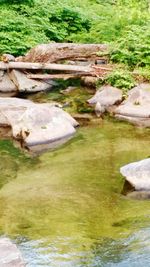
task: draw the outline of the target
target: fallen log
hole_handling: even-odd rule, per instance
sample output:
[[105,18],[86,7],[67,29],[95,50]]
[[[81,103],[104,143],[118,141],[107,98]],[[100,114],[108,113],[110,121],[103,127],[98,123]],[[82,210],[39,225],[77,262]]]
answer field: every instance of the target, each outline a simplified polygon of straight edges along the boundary
[[32,62],[42,62],[44,63],[57,62],[61,60],[76,60],[78,57],[78,60],[85,58],[89,60],[90,59],[97,59],[98,57],[97,53],[100,52],[106,52],[108,49],[108,45],[104,44],[84,44],[64,43],[52,43],[48,44],[42,44],[37,46],[33,48],[23,57],[18,57],[17,61]]
[[8,63],[0,62],[0,70],[18,69],[22,69],[39,70],[53,70],[73,72],[79,72],[86,73],[95,74],[99,75],[99,73],[104,72],[104,73],[112,70],[113,69],[108,67],[104,67],[93,65],[86,66],[74,65],[61,64],[49,63],[40,63],[22,62],[10,62]]
[[55,70],[68,71],[85,72],[92,72],[93,70],[93,68],[89,66],[84,67],[86,66],[71,65],[59,64],[44,63],[40,63],[22,62],[10,62],[8,63],[0,62],[0,70],[18,69],[24,69],[37,70],[41,69],[42,70]]
[[[42,80],[53,79],[62,79],[66,80],[72,78],[81,78],[82,76],[86,76],[86,74],[82,72],[81,73],[67,74],[29,74],[28,73],[27,78],[32,79],[38,79]],[[87,73],[87,75],[90,75],[90,73]]]

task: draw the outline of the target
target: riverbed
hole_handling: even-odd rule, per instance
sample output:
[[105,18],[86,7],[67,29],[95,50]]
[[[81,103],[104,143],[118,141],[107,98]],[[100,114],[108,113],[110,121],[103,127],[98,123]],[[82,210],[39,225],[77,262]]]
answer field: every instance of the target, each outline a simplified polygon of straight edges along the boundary
[[131,125],[110,119],[106,119],[95,126],[80,127],[73,139],[58,149],[44,153],[36,157],[26,154],[13,146],[12,140],[0,140],[0,167],[1,171],[0,184],[0,233],[9,237],[19,246],[28,267],[99,267],[116,266],[121,267],[150,266],[150,201],[132,200],[121,194],[124,184],[124,179],[119,172],[119,168],[128,163],[150,157],[150,148],[149,143],[150,129],[135,128]]

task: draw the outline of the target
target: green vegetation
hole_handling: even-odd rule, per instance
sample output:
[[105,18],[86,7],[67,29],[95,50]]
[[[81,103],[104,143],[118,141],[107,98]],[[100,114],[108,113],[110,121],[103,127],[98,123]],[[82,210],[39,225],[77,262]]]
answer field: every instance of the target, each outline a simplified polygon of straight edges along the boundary
[[118,69],[119,70],[115,70],[111,73],[105,78],[105,82],[112,85],[113,86],[114,86],[118,88],[123,89],[124,93],[126,93],[127,89],[130,89],[135,86],[135,81],[130,72],[126,70]]
[[[146,69],[148,74],[150,67],[150,15],[149,17],[150,4],[149,0],[108,0],[104,1],[100,0],[85,0],[81,1],[65,0],[60,1],[48,0],[0,0],[0,18],[1,22],[0,27],[0,53],[11,53],[15,55],[21,55],[34,46],[41,43],[47,43],[51,41],[62,42],[108,43],[110,48],[109,53],[110,61],[125,65],[130,70],[137,68]],[[129,82],[129,86],[125,83],[125,88],[130,88],[133,81]],[[128,80],[123,77],[121,84]],[[114,74],[111,74],[110,80]]]

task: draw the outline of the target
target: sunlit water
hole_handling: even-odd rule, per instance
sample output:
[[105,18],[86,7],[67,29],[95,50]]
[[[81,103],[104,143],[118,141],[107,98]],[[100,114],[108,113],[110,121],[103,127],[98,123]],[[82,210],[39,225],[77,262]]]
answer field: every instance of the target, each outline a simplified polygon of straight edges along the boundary
[[128,199],[121,194],[124,182],[124,178],[119,174],[119,168],[127,163],[142,159],[150,156],[150,141],[149,137],[150,133],[148,129],[143,130],[124,123],[120,123],[113,121],[106,121],[96,127],[87,127],[78,129],[75,137],[62,147],[54,151],[50,151],[35,158],[31,158],[23,154],[13,147],[10,141],[0,141],[0,229],[1,235],[6,235],[13,239],[18,245],[23,255],[28,267],[84,267],[119,266],[117,267],[136,266],[150,266],[150,202],[133,200]]

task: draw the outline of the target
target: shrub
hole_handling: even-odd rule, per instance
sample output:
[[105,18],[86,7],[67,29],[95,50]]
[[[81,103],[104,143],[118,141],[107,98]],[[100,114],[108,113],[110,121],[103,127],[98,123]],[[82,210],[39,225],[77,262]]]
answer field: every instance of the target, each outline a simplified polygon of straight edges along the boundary
[[124,32],[124,36],[119,39],[115,44],[113,49],[110,52],[110,57],[113,62],[117,62],[126,64],[130,66],[130,67],[141,66],[141,67],[150,66],[150,23],[149,23],[145,26],[141,27],[133,26],[129,28]]
[[[11,0],[9,1],[4,1],[3,6],[1,3],[1,7],[0,20],[1,21],[0,28],[0,53],[11,53],[15,55],[22,55],[29,49],[37,44],[42,43],[46,43],[51,41],[55,41],[60,42],[67,40],[70,34],[79,32],[84,31],[88,31],[90,28],[90,21],[82,16],[80,13],[70,8],[63,7],[59,7],[49,3],[49,1],[39,3],[32,6],[27,5],[28,2],[31,4],[34,1],[20,1]],[[17,2],[20,4],[13,4]]]
[[111,85],[121,89],[125,92],[129,90],[130,89],[135,86],[136,83],[134,79],[130,73],[126,70],[123,70],[120,69],[116,70],[112,72],[105,78],[105,82]]

